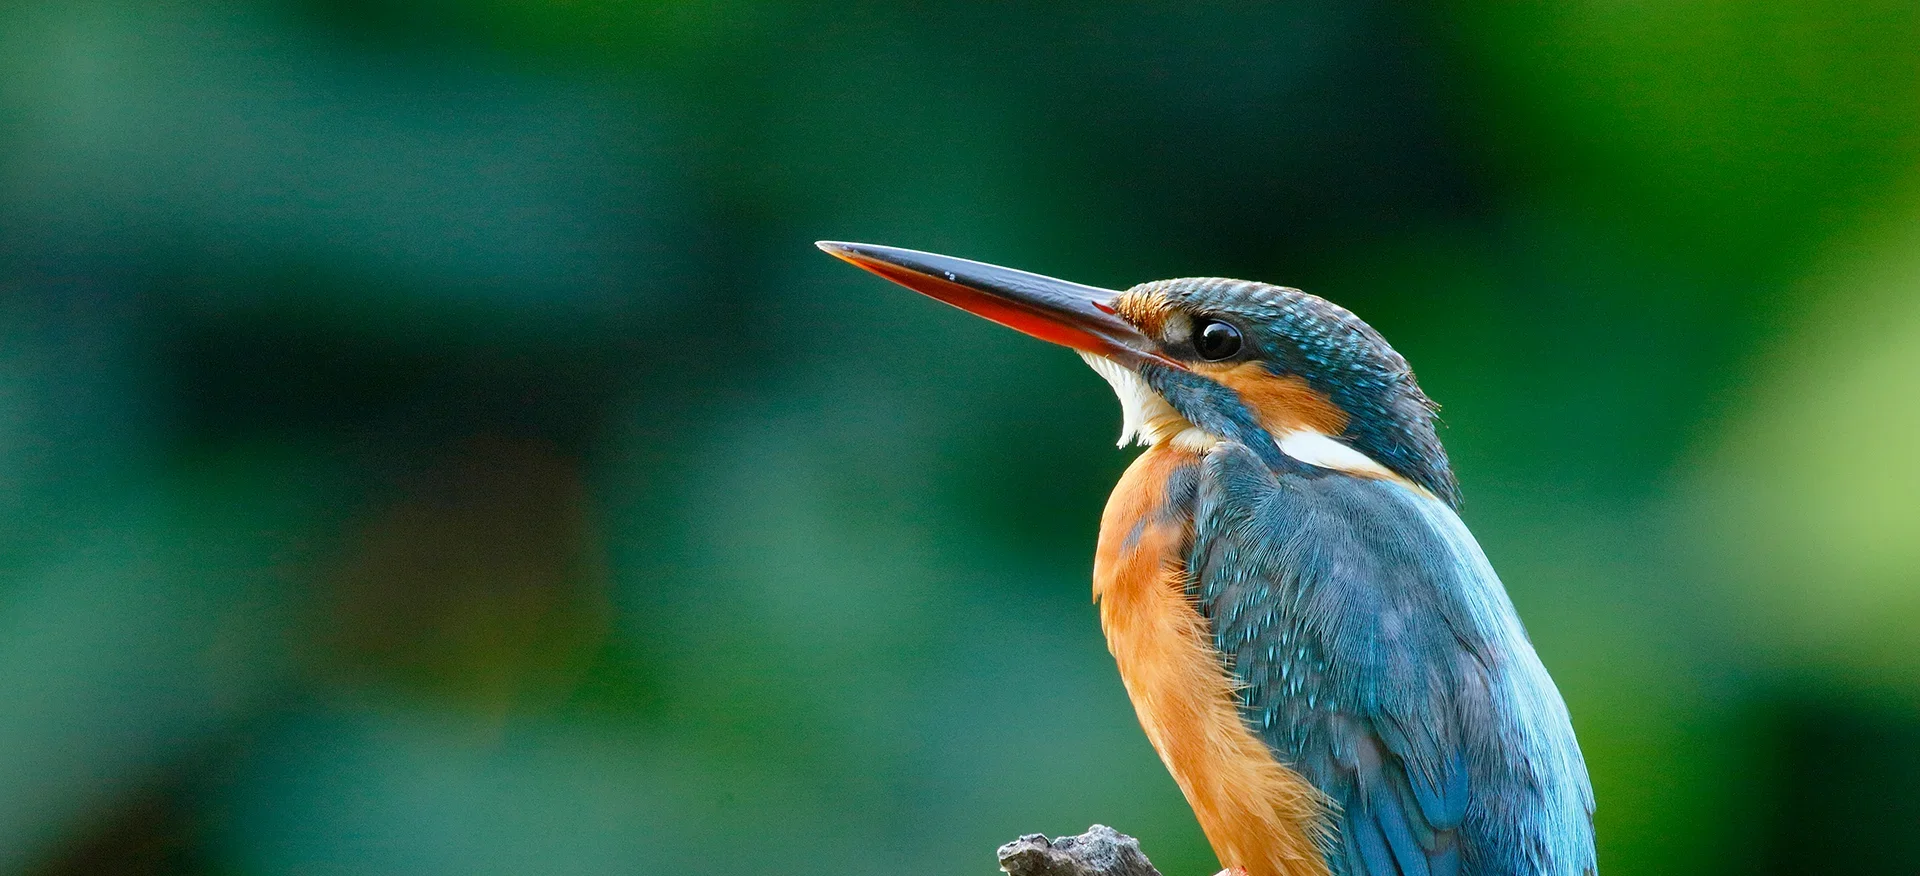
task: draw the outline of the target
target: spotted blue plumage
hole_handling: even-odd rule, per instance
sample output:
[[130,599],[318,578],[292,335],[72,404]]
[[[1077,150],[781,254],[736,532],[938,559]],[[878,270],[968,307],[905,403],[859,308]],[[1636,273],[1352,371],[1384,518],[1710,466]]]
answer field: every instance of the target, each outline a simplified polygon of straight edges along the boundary
[[[1126,293],[1159,299],[1188,314],[1225,319],[1239,327],[1249,341],[1239,358],[1260,361],[1274,374],[1300,377],[1347,415],[1349,421],[1339,439],[1453,506],[1459,503],[1458,486],[1433,424],[1436,407],[1420,388],[1407,361],[1372,327],[1343,307],[1298,289],[1224,278],[1184,278],[1143,283]],[[1233,437],[1256,449],[1261,444],[1249,430],[1229,422],[1204,423],[1194,417],[1228,419],[1245,410],[1231,392],[1201,376],[1149,365],[1141,375],[1178,409],[1211,434]]]
[[1243,717],[1282,762],[1301,772],[1336,804],[1330,865],[1341,876],[1578,876],[1596,872],[1588,778],[1563,702],[1536,656],[1503,589],[1473,538],[1445,502],[1394,481],[1356,477],[1283,460],[1278,467],[1239,443],[1223,443],[1207,455],[1196,478],[1175,486],[1194,510],[1188,585],[1242,691]]

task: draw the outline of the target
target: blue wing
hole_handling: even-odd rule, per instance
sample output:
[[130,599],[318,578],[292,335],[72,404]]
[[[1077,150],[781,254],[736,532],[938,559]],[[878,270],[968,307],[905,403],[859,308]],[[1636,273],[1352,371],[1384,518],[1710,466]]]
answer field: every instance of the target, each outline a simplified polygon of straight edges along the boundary
[[1336,803],[1330,865],[1344,876],[1576,876],[1595,872],[1589,780],[1562,701],[1529,643],[1507,596],[1477,545],[1448,506],[1396,482],[1353,477],[1310,467],[1276,472],[1242,446],[1225,443],[1208,455],[1197,484],[1189,585],[1243,691],[1243,715],[1281,760],[1302,773]]

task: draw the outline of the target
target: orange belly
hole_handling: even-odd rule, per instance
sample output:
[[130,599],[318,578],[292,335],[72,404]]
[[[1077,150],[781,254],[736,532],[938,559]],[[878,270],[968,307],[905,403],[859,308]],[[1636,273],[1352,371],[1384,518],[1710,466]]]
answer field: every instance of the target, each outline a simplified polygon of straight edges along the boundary
[[1234,683],[1214,645],[1208,625],[1186,593],[1184,557],[1191,534],[1191,509],[1166,509],[1166,485],[1172,472],[1200,461],[1194,453],[1159,444],[1141,455],[1126,472],[1110,499],[1103,518],[1094,570],[1094,591],[1107,641],[1146,734],[1179,785],[1222,864],[1254,876],[1323,876],[1329,872],[1320,849],[1326,828],[1324,799],[1304,778],[1281,764],[1245,724],[1236,707]]

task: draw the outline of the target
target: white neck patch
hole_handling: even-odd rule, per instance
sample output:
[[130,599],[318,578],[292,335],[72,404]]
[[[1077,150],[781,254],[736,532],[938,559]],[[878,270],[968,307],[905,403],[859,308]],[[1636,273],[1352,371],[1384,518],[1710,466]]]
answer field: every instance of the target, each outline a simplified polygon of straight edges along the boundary
[[[1210,450],[1220,439],[1196,427],[1175,410],[1166,400],[1146,384],[1137,372],[1102,356],[1081,352],[1082,359],[1112,386],[1121,404],[1123,416],[1122,430],[1117,445],[1123,447],[1132,441],[1147,447],[1170,441],[1178,447],[1202,453]],[[1300,428],[1276,435],[1276,444],[1285,455],[1305,464],[1364,476],[1398,479],[1396,475],[1372,458],[1337,439],[1315,430]]]
[[1329,469],[1367,476],[1398,479],[1397,475],[1364,453],[1339,440],[1312,429],[1295,429],[1275,437],[1282,453],[1303,463]]

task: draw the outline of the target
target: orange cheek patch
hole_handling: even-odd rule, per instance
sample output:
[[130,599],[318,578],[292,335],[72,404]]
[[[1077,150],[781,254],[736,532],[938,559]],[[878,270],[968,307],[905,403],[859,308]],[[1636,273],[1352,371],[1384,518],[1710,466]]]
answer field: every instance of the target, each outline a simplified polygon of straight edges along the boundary
[[1348,417],[1329,397],[1311,388],[1304,379],[1293,375],[1274,375],[1259,361],[1247,361],[1220,370],[1207,372],[1208,376],[1236,392],[1268,432],[1276,435],[1301,429],[1310,429],[1329,436],[1339,436],[1346,428]]
[[1118,297],[1111,305],[1114,311],[1133,324],[1150,337],[1158,337],[1164,325],[1170,306],[1164,297],[1147,292],[1129,291]]

